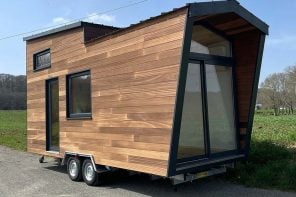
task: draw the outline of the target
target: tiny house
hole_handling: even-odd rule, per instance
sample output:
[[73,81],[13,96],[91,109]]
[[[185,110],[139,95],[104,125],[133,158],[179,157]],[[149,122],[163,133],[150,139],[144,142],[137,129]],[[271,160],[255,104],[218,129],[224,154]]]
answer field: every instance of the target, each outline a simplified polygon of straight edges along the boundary
[[185,6],[124,28],[120,28],[83,22],[78,22],[24,38],[26,42],[27,96],[27,151],[45,156],[60,158],[67,166],[69,177],[75,181],[83,179],[89,186],[102,182],[100,173],[117,169],[123,169],[171,178],[175,184],[225,171],[226,165],[248,157],[256,97],[265,37],[269,33],[267,25],[235,1],[218,1],[216,2],[190,3]]

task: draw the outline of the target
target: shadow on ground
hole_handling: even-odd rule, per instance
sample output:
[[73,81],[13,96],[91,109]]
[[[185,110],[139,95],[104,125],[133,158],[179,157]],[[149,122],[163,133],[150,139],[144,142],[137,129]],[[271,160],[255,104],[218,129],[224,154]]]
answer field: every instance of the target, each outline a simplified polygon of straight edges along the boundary
[[296,191],[296,148],[289,148],[274,143],[270,141],[259,141],[253,140],[251,144],[251,148],[249,157],[247,161],[242,163],[239,163],[235,169],[229,171],[226,175],[227,180],[229,180],[246,185],[246,186],[277,189],[291,191]]
[[[110,173],[106,173],[102,177],[104,184],[100,187],[111,190],[116,189],[121,189],[140,194],[151,196],[177,196],[181,195],[194,196],[197,194],[206,196],[210,195],[214,196],[216,195],[231,196],[236,193],[234,188],[240,188],[240,190],[248,192],[248,190],[242,186],[238,185],[234,187],[230,186],[232,184],[227,181],[231,181],[253,187],[258,187],[271,189],[275,189],[275,188],[288,191],[295,191],[296,185],[296,153],[295,149],[289,149],[272,143],[268,141],[259,142],[253,141],[251,147],[251,151],[250,156],[247,162],[238,164],[236,168],[231,170],[226,175],[210,177],[198,180],[191,183],[187,183],[177,186],[177,192],[168,179],[160,179],[152,181],[148,175],[144,174],[138,174],[131,176],[129,176],[128,172],[122,170]],[[66,174],[66,166],[51,165],[43,168],[50,170]]]
[[[229,183],[223,181],[218,177],[211,177],[195,181],[190,183],[186,183],[178,186],[177,189],[172,185],[169,179],[165,179],[151,180],[149,175],[143,174],[136,174],[130,176],[127,171],[120,170],[111,173],[107,173],[102,176],[104,180],[104,184],[103,184],[97,188],[104,188],[110,190],[110,191],[119,189],[129,191],[133,193],[145,195],[150,196],[178,196],[182,195],[191,196],[196,196],[197,192],[199,195],[203,191],[211,190],[212,193],[215,192],[221,193],[222,190],[225,194],[225,196],[230,196],[226,194],[229,189]],[[54,165],[55,166],[45,167],[46,169],[66,174],[66,167]],[[207,192],[204,192],[205,196],[208,196]],[[216,185],[218,181],[220,184]]]
[[55,165],[45,167],[43,168],[54,171],[61,173],[67,174],[67,172],[66,165],[62,166],[57,165],[53,164]]

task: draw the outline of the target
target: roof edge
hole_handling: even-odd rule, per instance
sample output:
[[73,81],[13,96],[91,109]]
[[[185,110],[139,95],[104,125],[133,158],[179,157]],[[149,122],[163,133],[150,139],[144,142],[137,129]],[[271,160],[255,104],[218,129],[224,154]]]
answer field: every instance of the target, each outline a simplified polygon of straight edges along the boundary
[[29,36],[23,38],[23,41],[28,41],[42,37],[53,34],[68,30],[80,27],[82,26],[82,21],[78,21],[80,22],[77,22],[67,25],[60,27],[45,31],[46,32],[43,32]]
[[269,26],[264,22],[245,8],[238,3],[237,1],[233,0],[230,0],[226,1],[205,2],[197,3],[190,3],[189,12],[189,16],[192,17],[201,16],[211,14],[219,14],[232,12],[235,13],[244,19],[257,28],[262,32],[267,35],[268,35],[269,31]]
[[112,32],[105,35],[100,36],[86,42],[85,43],[87,44],[92,42],[98,40],[107,36],[111,36],[118,33],[125,31],[138,26],[143,24],[144,23],[152,21],[161,17],[166,16],[173,13],[177,12],[184,9],[188,9],[188,8],[190,4],[189,3],[184,6],[177,8],[173,8],[175,9],[166,12],[162,12],[160,15],[154,16],[144,20],[139,21],[139,22],[134,24],[130,24],[130,25],[124,28],[120,28],[117,30]]
[[117,27],[116,27],[99,24],[91,23],[82,21],[78,21],[78,22],[73,23],[56,28],[52,29],[39,33],[29,36],[23,38],[23,41],[28,41],[36,39],[47,36],[58,33],[65,31],[70,30],[77,28],[86,26],[103,27],[107,27],[117,29],[121,29]]

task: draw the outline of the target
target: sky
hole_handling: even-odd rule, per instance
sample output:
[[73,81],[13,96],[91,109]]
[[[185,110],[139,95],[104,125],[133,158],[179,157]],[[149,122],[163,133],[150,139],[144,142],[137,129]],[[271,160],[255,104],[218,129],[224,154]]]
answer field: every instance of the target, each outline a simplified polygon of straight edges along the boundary
[[[65,0],[28,0],[24,1],[18,0],[10,0],[1,2],[0,11],[0,73],[4,73],[16,75],[25,75],[25,42],[21,39],[25,36],[29,36],[35,33],[31,33],[11,38],[1,40],[1,38],[34,30],[63,24],[78,19],[84,18],[85,21],[121,27],[127,26],[148,18],[184,5],[191,2],[202,2],[198,0],[149,0],[131,7],[119,9],[109,12],[105,12],[114,9],[140,1],[140,0]],[[296,0],[290,0],[281,1],[275,0],[262,0],[258,1],[250,0],[240,0],[239,3],[270,26],[270,33],[266,40],[260,79],[261,83],[269,74],[276,72],[283,72],[286,67],[296,65],[296,27],[295,23],[296,15]]]

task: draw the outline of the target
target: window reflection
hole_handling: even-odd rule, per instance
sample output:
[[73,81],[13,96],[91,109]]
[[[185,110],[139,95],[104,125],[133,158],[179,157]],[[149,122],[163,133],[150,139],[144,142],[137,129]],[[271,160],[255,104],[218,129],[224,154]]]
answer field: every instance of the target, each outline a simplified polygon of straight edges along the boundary
[[68,78],[69,82],[69,109],[70,117],[74,115],[82,115],[89,114],[90,116],[91,110],[91,94],[90,77],[90,73],[89,71],[78,74],[74,74],[73,76],[69,76]]
[[229,41],[228,41],[222,37],[215,33],[200,25],[194,25],[193,27],[191,45],[190,52],[191,52],[214,55],[222,56],[231,57],[231,49]]
[[178,159],[195,156],[203,155],[205,154],[204,139],[203,117],[202,108],[202,95],[201,91],[200,68],[200,64],[194,64],[190,63],[188,66],[187,76],[185,90],[183,109],[182,115],[182,119],[180,131],[179,145],[178,154]]
[[211,148],[211,153],[220,152],[236,149],[236,138],[234,112],[232,86],[232,69],[231,67],[211,65],[206,65],[206,78],[207,88],[208,110],[209,129]]

